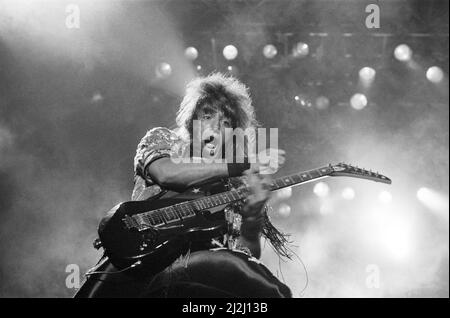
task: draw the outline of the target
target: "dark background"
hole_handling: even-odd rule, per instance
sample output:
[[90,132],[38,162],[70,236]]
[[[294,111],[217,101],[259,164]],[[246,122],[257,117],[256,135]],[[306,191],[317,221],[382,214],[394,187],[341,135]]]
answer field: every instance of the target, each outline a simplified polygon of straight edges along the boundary
[[[234,67],[233,73],[249,86],[258,118],[264,127],[279,128],[279,146],[287,151],[287,163],[277,175],[315,168],[324,164],[344,161],[380,171],[394,180],[392,187],[344,177],[326,180],[330,188],[330,198],[317,198],[313,192],[314,183],[294,188],[289,199],[273,201],[272,219],[277,226],[292,234],[296,249],[309,271],[309,287],[301,294],[306,281],[304,269],[298,261],[280,262],[267,245],[262,260],[293,289],[295,297],[448,297],[448,1],[286,1],[217,1],[162,1],[0,1],[0,297],[70,297],[75,290],[66,287],[66,265],[77,264],[83,273],[98,260],[100,253],[92,248],[98,222],[104,213],[119,202],[129,200],[133,184],[133,158],[137,144],[148,128],[156,126],[174,127],[174,119],[186,82],[197,74],[196,65],[202,65],[200,76],[215,70],[226,72],[228,64]],[[362,66],[372,66],[377,72],[375,82],[365,92],[370,104],[359,112],[349,105],[350,96],[359,91],[358,72]],[[444,203],[432,210],[418,201],[416,192],[421,187],[431,188]],[[367,29],[365,8],[370,2],[380,5],[381,29]],[[80,29],[70,29],[65,26],[66,6],[71,2],[80,7]],[[402,42],[413,49],[413,64],[402,63],[394,58],[393,51]],[[369,264],[376,264],[381,276],[379,288],[368,288],[366,282]],[[424,73],[434,64],[445,72],[445,79],[437,85],[428,81]],[[299,40],[309,44],[310,54],[302,59],[291,58],[291,49]],[[221,52],[226,44],[234,44],[240,51],[236,61],[226,61]],[[167,78],[158,78],[154,71],[160,61],[170,63],[173,73]],[[262,55],[262,47],[269,43],[278,47],[278,55],[270,61]],[[347,185],[355,189],[356,198],[348,202],[338,198],[340,193]],[[192,63],[182,55],[186,46],[196,46],[199,58]],[[388,208],[376,199],[382,190],[390,191],[393,199]],[[326,110],[314,106],[317,96],[326,96],[331,102]],[[290,215],[279,210],[284,203],[292,207]]]

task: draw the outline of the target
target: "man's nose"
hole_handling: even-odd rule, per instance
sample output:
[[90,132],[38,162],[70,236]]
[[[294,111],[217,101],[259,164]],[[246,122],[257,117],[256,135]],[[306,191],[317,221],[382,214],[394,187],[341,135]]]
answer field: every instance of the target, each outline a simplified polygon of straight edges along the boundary
[[209,127],[213,133],[218,134],[220,133],[220,120],[214,119],[209,123]]
[[216,119],[213,119],[211,122],[211,128],[215,133],[219,133],[220,131],[220,120]]

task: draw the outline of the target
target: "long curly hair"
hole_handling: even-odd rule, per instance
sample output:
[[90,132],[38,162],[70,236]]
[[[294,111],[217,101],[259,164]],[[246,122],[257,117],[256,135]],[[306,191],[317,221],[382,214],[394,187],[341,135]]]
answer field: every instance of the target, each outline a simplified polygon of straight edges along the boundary
[[258,124],[255,117],[255,112],[248,89],[244,84],[234,77],[215,72],[205,77],[200,77],[196,78],[189,83],[186,88],[186,92],[176,116],[177,132],[184,139],[192,139],[192,124],[197,114],[203,107],[208,106],[221,111],[233,121],[233,128],[240,128],[244,129],[251,128],[256,128]]

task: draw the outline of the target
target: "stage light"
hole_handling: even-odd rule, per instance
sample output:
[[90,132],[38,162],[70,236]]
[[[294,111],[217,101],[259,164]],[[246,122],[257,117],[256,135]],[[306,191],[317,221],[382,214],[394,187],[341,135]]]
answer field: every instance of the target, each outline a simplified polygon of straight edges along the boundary
[[291,212],[291,206],[285,203],[281,203],[278,209],[278,214],[283,217],[287,217],[289,216]]
[[444,76],[442,69],[436,66],[433,66],[427,69],[426,76],[428,80],[434,83],[439,83],[443,80]]
[[445,195],[431,189],[425,187],[421,187],[417,192],[417,197],[420,202],[429,209],[434,212],[448,220],[449,214],[449,202],[448,195]]
[[422,202],[432,201],[433,197],[431,190],[427,188],[423,187],[417,191],[417,198]]
[[366,107],[368,103],[368,101],[365,95],[360,93],[356,93],[351,97],[350,102],[351,107],[357,110],[360,110]]
[[275,46],[271,44],[267,44],[269,45],[265,45],[263,49],[263,54],[266,58],[270,59],[274,58],[277,54],[277,50]]
[[171,65],[165,62],[162,62],[157,65],[155,72],[157,77],[160,78],[165,78],[171,75],[172,71]]
[[198,56],[198,52],[196,48],[194,47],[189,47],[185,49],[185,57],[188,59],[192,61],[196,59]]
[[365,216],[367,224],[363,234],[371,241],[376,244],[378,249],[387,256],[392,258],[398,261],[402,261],[409,257],[412,251],[413,243],[412,223],[410,215],[398,209],[376,208],[372,208]]
[[202,70],[202,66],[201,65],[197,65],[196,67],[197,71],[201,71]]
[[330,103],[330,102],[328,98],[324,96],[320,96],[316,98],[316,102],[315,104],[317,108],[318,109],[323,110],[328,108]]
[[353,200],[355,197],[355,193],[354,189],[350,187],[346,187],[342,192],[342,197],[346,200]]
[[293,49],[293,56],[297,58],[301,58],[306,57],[309,53],[309,48],[308,44],[301,42],[300,42],[296,44]]
[[295,103],[303,107],[312,107],[312,102],[304,95],[295,95],[294,98]]
[[410,60],[412,56],[412,51],[410,47],[408,45],[404,44],[400,44],[395,48],[394,53],[395,58],[399,60],[400,61],[405,62]]
[[362,81],[366,83],[369,83],[373,81],[375,77],[376,73],[376,72],[373,68],[369,67],[363,67],[359,72],[359,76]]
[[229,60],[233,60],[237,57],[238,53],[238,51],[236,47],[232,45],[226,45],[223,50],[223,54],[225,58],[225,59]]
[[104,98],[103,97],[101,93],[99,92],[95,92],[92,97],[91,99],[91,103],[94,104],[96,104],[102,102]]
[[329,193],[329,189],[330,191],[328,184],[324,182],[319,182],[317,183],[316,183],[313,189],[313,192],[319,197],[326,197]]
[[236,66],[232,66],[231,65],[227,66],[227,72],[231,75],[236,76],[234,77],[238,76],[238,68]]
[[386,191],[381,191],[378,197],[378,198],[382,203],[387,204],[391,202],[392,200],[392,196],[390,192]]
[[394,216],[387,219],[382,226],[384,227],[381,231],[380,239],[385,247],[390,253],[392,257],[399,260],[403,259],[409,255],[411,249],[410,234],[410,225],[402,217]]

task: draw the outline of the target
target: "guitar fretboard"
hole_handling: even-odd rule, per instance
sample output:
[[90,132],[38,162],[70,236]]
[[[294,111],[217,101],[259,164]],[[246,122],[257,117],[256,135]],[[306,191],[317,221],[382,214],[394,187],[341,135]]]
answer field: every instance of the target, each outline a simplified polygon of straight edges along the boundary
[[[248,196],[249,190],[247,186],[242,187],[228,191],[185,202],[177,204],[167,207],[134,215],[131,217],[125,216],[124,221],[128,228],[136,228],[139,230],[145,230],[152,226],[158,226],[181,220],[195,216],[197,212],[244,199]],[[274,179],[270,185],[270,191],[273,191],[292,186],[297,185],[330,175],[334,171],[330,165],[324,167],[286,176],[281,178]]]

